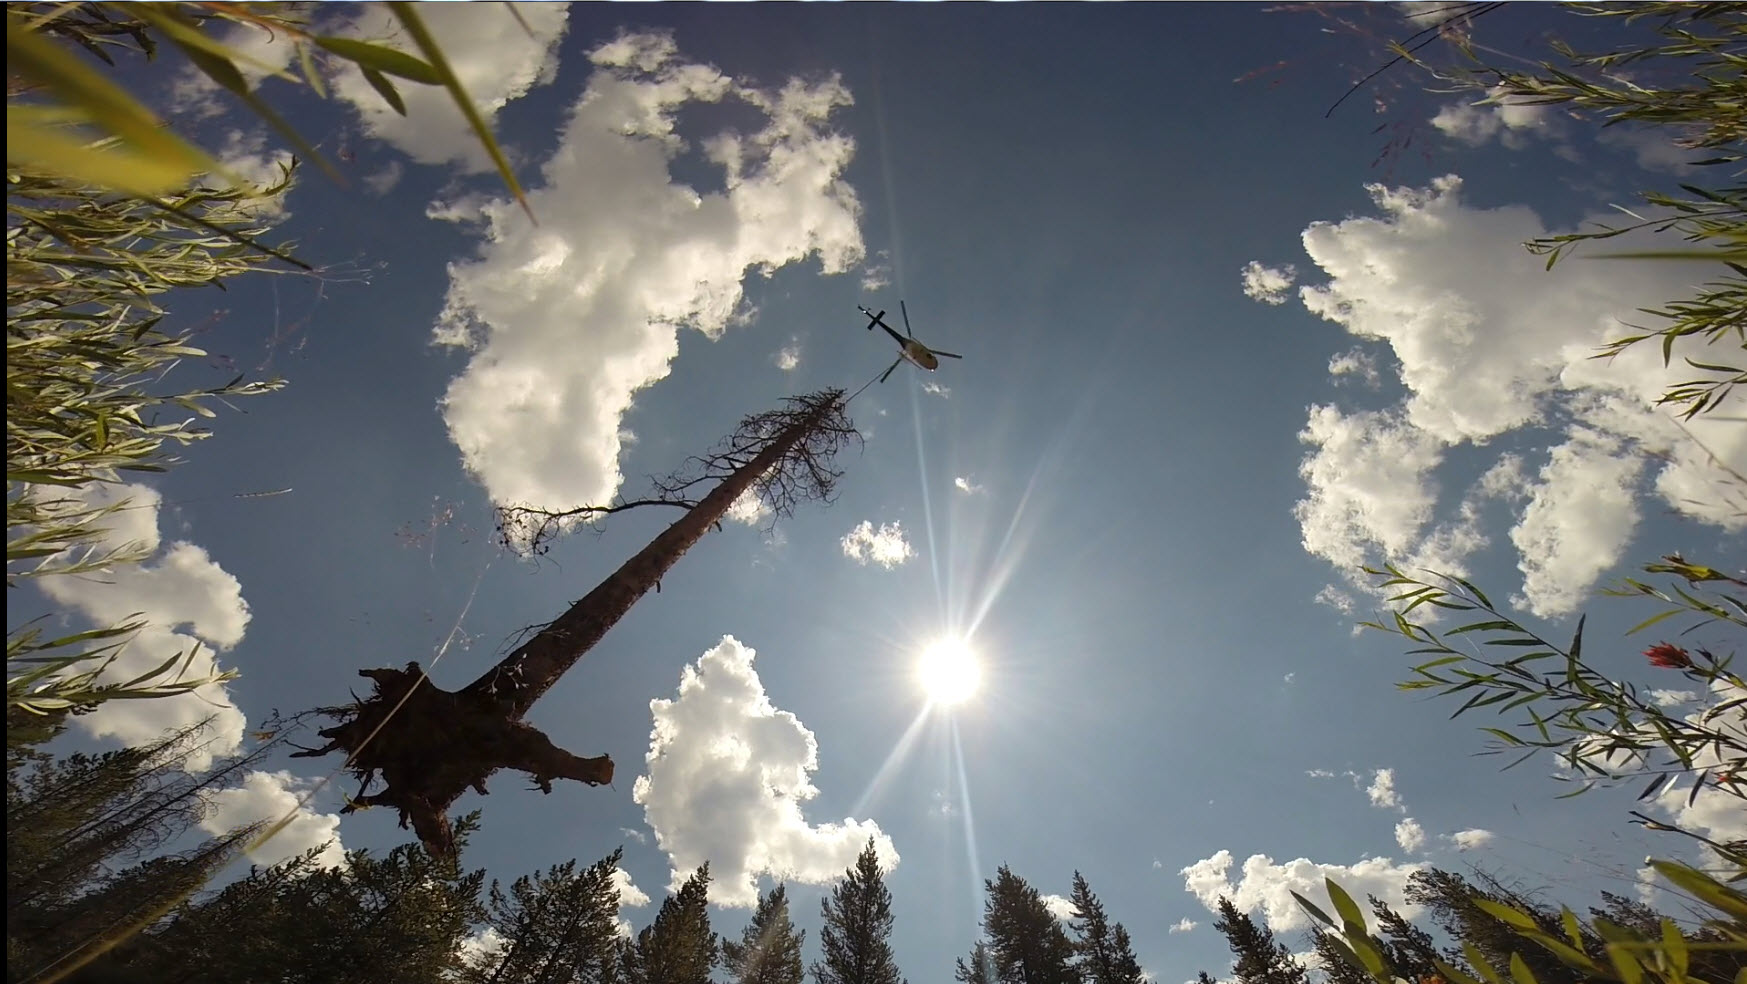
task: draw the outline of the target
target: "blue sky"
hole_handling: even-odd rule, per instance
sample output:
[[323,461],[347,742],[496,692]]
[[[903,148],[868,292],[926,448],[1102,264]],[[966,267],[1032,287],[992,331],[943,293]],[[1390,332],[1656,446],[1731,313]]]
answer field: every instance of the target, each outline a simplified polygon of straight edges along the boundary
[[[141,608],[215,646],[241,679],[212,694],[226,737],[269,715],[343,700],[358,668],[419,661],[447,688],[471,681],[523,626],[553,618],[672,518],[631,512],[528,563],[495,547],[491,499],[567,505],[631,493],[782,397],[832,386],[855,390],[889,364],[891,345],[854,311],[907,305],[919,337],[966,357],[926,377],[906,366],[852,402],[866,449],[844,455],[841,495],[764,531],[736,522],[708,537],[534,709],[531,719],[564,747],[617,760],[615,787],[528,792],[518,776],[498,776],[465,861],[503,877],[625,845],[625,873],[651,897],[708,858],[723,932],[737,933],[753,890],[786,872],[802,926],[815,927],[818,896],[871,834],[891,858],[899,963],[915,982],[943,977],[976,937],[983,879],[1005,862],[1044,891],[1065,894],[1077,868],[1133,933],[1144,967],[1163,982],[1230,965],[1207,908],[1222,890],[1291,931],[1304,927],[1288,896],[1328,875],[1388,897],[1417,865],[1482,866],[1585,902],[1599,887],[1629,893],[1644,855],[1676,849],[1626,824],[1624,791],[1561,801],[1544,765],[1500,775],[1471,726],[1392,688],[1408,664],[1396,640],[1351,629],[1377,607],[1353,567],[1383,558],[1463,572],[1566,634],[1586,607],[1598,666],[1655,683],[1621,630],[1643,615],[1594,589],[1667,551],[1740,568],[1742,511],[1689,440],[1645,409],[1664,379],[1654,360],[1587,361],[1621,315],[1680,295],[1693,271],[1567,262],[1550,273],[1516,244],[1680,179],[1683,158],[1664,133],[1593,139],[1594,127],[1543,109],[1477,107],[1394,80],[1323,115],[1380,50],[1327,17],[1248,6],[525,6],[532,40],[496,5],[442,6],[425,13],[511,150],[541,225],[508,202],[441,93],[416,92],[408,121],[391,118],[357,78],[337,77],[331,102],[278,87],[296,125],[344,161],[345,188],[306,168],[280,228],[327,277],[263,277],[173,304],[215,363],[286,376],[288,388],[231,413],[128,513],[130,539],[158,531],[164,553],[136,577],[56,588],[58,605],[102,618]],[[171,65],[154,77],[167,108],[245,167],[269,167],[275,147]],[[262,859],[323,842],[382,848],[406,837],[381,810],[339,819],[340,788],[322,787]],[[912,666],[929,641],[967,631],[984,667],[983,690],[953,712],[926,712]],[[222,802],[215,828],[287,810],[339,761],[277,763]],[[82,717],[82,731],[136,739],[212,709],[190,698]],[[1743,836],[1739,813],[1706,798],[1657,807],[1719,835]],[[1497,44],[1527,43],[1560,15],[1517,7],[1494,17]],[[1747,456],[1740,428],[1716,421],[1691,432],[1737,468]],[[345,8],[331,28],[396,43],[371,8]],[[1411,33],[1410,9],[1348,12],[1381,37]],[[845,540],[863,522],[888,553],[853,556]],[[138,659],[180,642],[164,630],[140,641]],[[265,60],[284,48],[239,34]]]

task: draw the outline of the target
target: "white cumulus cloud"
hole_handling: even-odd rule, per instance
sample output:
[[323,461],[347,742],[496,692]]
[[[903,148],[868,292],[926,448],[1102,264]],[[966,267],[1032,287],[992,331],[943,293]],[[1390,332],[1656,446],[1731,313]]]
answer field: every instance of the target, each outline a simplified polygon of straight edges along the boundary
[[1404,809],[1394,785],[1394,776],[1393,769],[1374,770],[1372,781],[1366,790],[1367,796],[1372,805],[1384,809]]
[[1494,839],[1494,834],[1490,831],[1478,828],[1469,828],[1447,835],[1447,838],[1458,851],[1465,851],[1483,847]]
[[[1742,810],[1740,798],[1716,787],[1713,780],[1694,793],[1691,779],[1665,785],[1650,802],[1676,825],[1720,843],[1747,840],[1747,810]],[[1713,682],[1709,701],[1686,716],[1693,725],[1721,733],[1739,746],[1747,743],[1747,717],[1738,708],[1704,720],[1705,712],[1718,704],[1747,697],[1747,693],[1721,679]],[[1693,768],[1706,771],[1713,775],[1728,770],[1716,743],[1699,747],[1693,754]]]
[[723,906],[750,907],[756,903],[760,874],[811,886],[829,884],[841,876],[872,837],[884,868],[891,871],[899,859],[890,839],[872,819],[810,824],[801,812],[804,803],[819,793],[809,778],[818,766],[816,736],[791,713],[773,706],[753,665],[755,652],[728,635],[684,670],[676,698],[651,701],[654,723],[645,774],[637,778],[632,791],[672,868],[671,890],[707,859],[712,865],[711,901]]
[[1420,907],[1408,904],[1403,893],[1409,876],[1426,866],[1419,863],[1397,864],[1388,858],[1368,858],[1350,865],[1322,864],[1302,858],[1279,865],[1266,855],[1254,854],[1245,861],[1235,885],[1229,878],[1234,856],[1227,850],[1222,850],[1181,870],[1187,890],[1211,911],[1216,911],[1219,897],[1228,897],[1241,912],[1260,911],[1268,925],[1277,933],[1306,929],[1311,923],[1292,897],[1294,890],[1327,911],[1333,911],[1324,886],[1325,879],[1332,879],[1356,899],[1376,895],[1409,919],[1416,917]]
[[[1691,294],[1692,276],[1670,264],[1559,263],[1549,270],[1520,244],[1557,233],[1525,206],[1474,207],[1461,200],[1461,180],[1452,174],[1421,188],[1368,187],[1379,214],[1311,224],[1302,245],[1324,279],[1297,292],[1308,310],[1392,350],[1391,371],[1408,393],[1397,407],[1362,410],[1313,406],[1302,439],[1313,448],[1300,467],[1309,493],[1296,509],[1306,549],[1349,573],[1366,561],[1384,559],[1463,575],[1465,559],[1491,542],[1481,522],[1482,504],[1504,499],[1516,514],[1511,537],[1525,578],[1521,594],[1536,615],[1568,613],[1619,555],[1649,488],[1680,513],[1733,530],[1747,528],[1747,510],[1719,479],[1725,466],[1747,465],[1747,429],[1700,417],[1679,430],[1652,403],[1685,370],[1665,368],[1655,346],[1637,346],[1608,361],[1591,358],[1606,341],[1627,331],[1621,321]],[[1507,434],[1529,449],[1506,454],[1456,501],[1440,505],[1440,476],[1453,448],[1487,444]],[[1365,372],[1351,351],[1329,365],[1336,378]],[[1524,461],[1545,463],[1538,475],[1524,478]],[[1650,236],[1619,247],[1664,246]],[[1564,438],[1546,436],[1556,420]]]
[[[608,501],[621,482],[622,418],[637,392],[667,376],[684,327],[714,338],[727,329],[744,300],[742,278],[816,256],[827,274],[848,270],[860,261],[859,202],[841,176],[853,153],[853,141],[828,127],[832,114],[851,99],[836,77],[763,91],[705,65],[687,63],[666,35],[632,34],[596,48],[590,55],[596,69],[559,133],[558,147],[530,183],[529,198],[541,224],[534,228],[512,201],[458,202],[433,212],[486,223],[476,258],[451,263],[449,292],[434,338],[472,351],[466,369],[451,383],[441,404],[450,437],[495,502],[556,506]],[[676,131],[676,115],[686,106],[727,100],[750,106],[761,119],[749,132],[723,131],[703,141],[705,156],[724,175],[726,190],[704,194],[672,179],[668,166],[687,146]]]
[[1186,933],[1193,930],[1198,926],[1197,922],[1186,917],[1168,927],[1167,934],[1173,934]]
[[844,555],[863,565],[875,563],[889,570],[905,562],[916,554],[906,537],[900,523],[883,524],[876,530],[870,521],[864,520],[841,539],[840,544]]
[[1044,894],[1040,897],[1045,907],[1059,922],[1070,922],[1074,917],[1074,905],[1070,899],[1056,894]]
[[[568,26],[568,4],[560,3],[516,4],[527,29],[500,4],[431,5],[420,9],[422,17],[476,107],[489,125],[507,103],[556,78],[558,45]],[[337,94],[355,106],[366,132],[426,164],[452,163],[471,172],[491,169],[490,158],[445,88],[394,80],[407,111],[403,117],[380,96],[354,64],[343,61],[332,83]],[[404,34],[397,19],[382,5],[359,5],[351,21],[337,29],[338,33],[418,54],[418,49]]]
[[1700,696],[1697,692],[1689,690],[1671,689],[1650,689],[1646,695],[1656,707],[1666,708],[1696,702]]
[[[111,625],[138,615],[148,623],[127,644],[99,681],[119,683],[150,672],[173,655],[195,652],[183,676],[192,680],[217,673],[216,655],[240,643],[251,616],[237,579],[212,560],[204,549],[186,540],[163,544],[159,528],[160,494],[145,485],[98,485],[54,495],[97,508],[126,501],[130,504],[104,519],[109,530],[102,543],[110,547],[133,543],[152,554],[139,565],[123,565],[99,575],[49,575],[35,581],[52,600],[75,610],[97,625]],[[236,752],[242,743],[246,720],[224,685],[216,682],[184,694],[148,700],[112,700],[71,721],[95,737],[113,737],[130,746],[147,743],[170,731],[194,726],[208,720],[207,737],[183,762],[190,771],[205,771],[216,758]]]
[[968,495],[972,495],[984,492],[986,488],[982,485],[974,482],[967,477],[959,476],[954,478],[954,485],[959,491]]
[[793,371],[799,367],[801,352],[798,342],[792,342],[778,351],[773,360],[775,365],[781,370],[787,372]]
[[273,825],[289,815],[293,819],[269,838],[248,851],[250,859],[260,865],[269,866],[320,847],[317,862],[329,868],[344,864],[344,850],[338,835],[339,814],[313,812],[299,803],[308,788],[308,782],[283,771],[250,771],[240,786],[213,791],[204,795],[206,810],[200,822],[200,828],[215,835],[223,835],[252,824]]
[[633,926],[623,914],[625,908],[636,908],[648,905],[651,900],[649,895],[634,883],[630,875],[621,868],[614,868],[611,877],[612,886],[618,893],[620,914],[615,921],[617,931],[620,936],[629,939],[633,937]]
[[1643,458],[1621,454],[1622,442],[1611,436],[1582,426],[1572,428],[1570,440],[1554,448],[1538,479],[1529,489],[1531,498],[1510,535],[1520,554],[1519,567],[1524,575],[1522,601],[1537,613],[1574,611],[1588,595],[1588,587],[1619,561],[1637,525],[1639,513],[1635,486],[1644,466]]
[[1495,88],[1478,101],[1453,103],[1442,107],[1430,122],[1434,127],[1454,139],[1472,146],[1479,146],[1496,139],[1506,146],[1514,149],[1526,146],[1528,136],[1548,137],[1555,133],[1554,119],[1549,113],[1550,106],[1531,104],[1518,97],[1503,96],[1502,90]]
[[1289,264],[1279,268],[1269,267],[1258,261],[1251,260],[1242,270],[1242,286],[1244,294],[1251,299],[1270,305],[1283,305],[1288,299],[1288,292],[1298,275],[1295,267]]
[[1414,819],[1409,817],[1397,822],[1394,831],[1396,842],[1404,852],[1413,853],[1418,853],[1426,841],[1426,836],[1422,826]]
[[1380,384],[1381,378],[1375,356],[1366,350],[1355,348],[1330,358],[1327,371],[1338,380],[1347,377],[1352,377],[1362,381],[1371,388],[1375,388]]

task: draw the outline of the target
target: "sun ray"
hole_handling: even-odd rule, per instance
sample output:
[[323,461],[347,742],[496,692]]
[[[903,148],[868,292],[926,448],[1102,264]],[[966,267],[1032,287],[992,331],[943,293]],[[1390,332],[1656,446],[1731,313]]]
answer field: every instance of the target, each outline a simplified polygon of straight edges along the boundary
[[849,815],[858,817],[867,815],[867,810],[881,794],[899,765],[908,758],[930,716],[931,707],[924,705],[891,750],[856,802]]
[[980,919],[982,915],[982,878],[964,758],[956,720],[948,720],[951,750],[957,772],[959,804],[968,862],[971,876],[969,884],[973,918]]

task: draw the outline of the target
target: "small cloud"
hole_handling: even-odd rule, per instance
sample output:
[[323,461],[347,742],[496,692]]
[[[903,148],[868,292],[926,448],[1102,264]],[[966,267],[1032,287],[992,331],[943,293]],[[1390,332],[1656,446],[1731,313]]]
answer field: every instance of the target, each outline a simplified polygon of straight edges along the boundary
[[1426,837],[1423,829],[1417,821],[1410,817],[1402,820],[1396,824],[1394,832],[1396,841],[1403,851],[1411,853],[1418,852],[1425,843]]
[[1374,772],[1372,782],[1366,790],[1367,795],[1372,805],[1384,809],[1400,809],[1405,810],[1395,789],[1393,769],[1379,769]]
[[1490,831],[1476,828],[1462,830],[1446,836],[1458,851],[1465,851],[1482,847],[1489,843],[1495,835]]
[[1287,301],[1287,293],[1297,275],[1295,267],[1289,264],[1279,268],[1268,267],[1257,261],[1250,261],[1242,270],[1242,282],[1244,294],[1251,299],[1270,305],[1281,305]]
[[641,844],[648,844],[648,837],[644,832],[629,828],[621,827],[620,834],[628,840]]
[[488,927],[461,940],[459,948],[459,957],[463,967],[480,968],[502,951],[507,941],[495,928]]
[[[230,130],[217,155],[218,162],[237,179],[237,187],[262,192],[282,185],[294,157],[291,153],[281,150],[269,150],[264,133]],[[245,215],[260,220],[282,220],[288,216],[284,202],[290,187],[279,187],[276,193],[238,203],[236,207]]]
[[1336,776],[1335,771],[1324,769],[1313,769],[1305,771],[1307,776],[1320,779],[1327,778],[1332,778]]
[[1296,674],[1295,671],[1284,674],[1283,678],[1283,682],[1290,684],[1295,681]]
[[1344,615],[1352,615],[1356,610],[1357,603],[1355,598],[1348,592],[1334,585],[1330,584],[1324,586],[1313,599],[1318,603],[1332,607]]
[[751,526],[757,526],[772,514],[771,508],[752,489],[748,489],[729,506],[726,514],[729,519]]
[[1694,691],[1653,689],[1648,692],[1648,696],[1656,706],[1666,708],[1698,701],[1700,695]]
[[[620,910],[645,906],[649,904],[651,900],[648,894],[634,883],[630,875],[621,868],[615,868],[611,876],[612,886],[618,893]],[[633,935],[633,928],[629,920],[621,914],[615,918],[615,927],[619,936],[626,939],[631,939]]]
[[1159,858],[1154,858],[1152,862],[1152,867],[1156,870],[1163,870],[1164,864]]
[[840,542],[844,555],[863,565],[873,562],[889,570],[903,563],[916,554],[906,538],[900,523],[882,524],[876,531],[870,521],[864,520],[843,537]]
[[960,476],[954,478],[954,485],[959,491],[969,495],[979,494],[985,492],[985,486],[973,482],[967,477]]
[[367,188],[374,194],[380,196],[386,194],[396,186],[404,175],[404,167],[399,160],[391,160],[385,167],[378,171],[365,177],[363,181]]
[[1450,137],[1471,146],[1481,146],[1496,138],[1507,148],[1519,149],[1527,145],[1527,135],[1554,136],[1553,116],[1549,116],[1546,105],[1535,105],[1522,99],[1502,96],[1502,89],[1491,89],[1485,100],[1473,103],[1457,103],[1444,106],[1431,120],[1433,126]]
[[1328,370],[1338,381],[1345,377],[1351,377],[1361,380],[1370,388],[1375,389],[1380,385],[1380,375],[1374,354],[1359,348],[1355,348],[1346,352],[1333,356],[1328,365]]
[[1186,933],[1192,931],[1198,926],[1197,922],[1186,917],[1171,925],[1168,929],[1168,933],[1173,934]]
[[889,286],[891,281],[891,272],[890,253],[886,250],[878,250],[863,269],[861,287],[864,292],[873,292]]
[[1630,129],[1611,127],[1602,131],[1598,137],[1599,142],[1631,152],[1641,169],[1682,175],[1694,171],[1692,151],[1677,144],[1660,128],[1645,127]]
[[939,396],[944,399],[950,398],[951,393],[951,389],[932,380],[924,380],[921,387],[925,393]]
[[1058,921],[1069,922],[1074,918],[1074,906],[1071,900],[1062,896],[1054,894],[1044,894],[1042,898],[1043,904]]
[[801,353],[798,342],[791,339],[791,343],[777,352],[773,359],[776,366],[781,370],[787,372],[793,371],[799,366]]

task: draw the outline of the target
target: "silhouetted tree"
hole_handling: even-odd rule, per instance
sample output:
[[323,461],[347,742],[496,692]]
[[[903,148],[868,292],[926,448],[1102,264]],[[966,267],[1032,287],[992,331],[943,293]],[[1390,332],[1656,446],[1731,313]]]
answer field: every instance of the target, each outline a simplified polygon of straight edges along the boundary
[[1307,973],[1283,944],[1278,943],[1270,929],[1237,909],[1230,899],[1222,896],[1218,903],[1219,916],[1214,925],[1226,938],[1236,960],[1232,972],[1240,984],[1307,984]]
[[[691,468],[661,483],[659,502],[684,507],[685,514],[577,602],[464,689],[446,692],[432,684],[415,661],[404,667],[359,670],[374,683],[370,697],[329,711],[340,723],[319,732],[329,743],[297,754],[312,757],[340,751],[350,756],[347,768],[362,781],[359,793],[345,809],[387,805],[399,811],[403,828],[410,822],[427,848],[439,854],[453,851],[446,812],[469,787],[484,794],[486,779],[505,767],[528,773],[537,787],[547,793],[556,778],[598,785],[611,781],[614,766],[609,756],[582,758],[554,745],[543,733],[522,721],[532,705],[560,679],[743,496],[754,495],[778,516],[811,499],[830,500],[841,473],[831,468],[835,453],[857,435],[843,411],[843,392],[831,390],[789,400],[784,408],[748,416],[715,451],[693,460]],[[379,774],[387,785],[381,793],[368,793]],[[573,511],[587,515],[614,511],[611,506]],[[712,486],[700,500],[689,498],[699,486]]]
[[503,941],[498,948],[475,961],[460,977],[467,984],[596,984],[616,974],[619,957],[617,919],[620,895],[612,879],[623,852],[618,850],[579,873],[576,860],[549,868],[546,872],[516,879],[506,893],[496,881],[490,886],[485,924]]
[[711,929],[708,911],[709,866],[706,862],[684,882],[679,891],[665,900],[652,924],[641,931],[632,945],[623,949],[620,971],[625,984],[711,984],[711,974],[718,960],[720,949],[718,937]]
[[980,939],[974,946],[968,960],[962,957],[957,959],[954,979],[961,984],[997,984],[992,958],[985,942]]
[[796,929],[791,919],[784,885],[780,884],[761,896],[752,917],[739,942],[724,940],[721,945],[722,963],[734,984],[801,984],[805,973],[801,953],[805,933]]
[[1070,900],[1073,906],[1074,947],[1076,954],[1075,966],[1086,984],[1141,984],[1141,971],[1127,932],[1120,924],[1111,925],[1099,899],[1090,889],[1084,877],[1076,870]]
[[811,968],[816,984],[903,984],[904,980],[896,965],[889,938],[893,927],[890,892],[885,886],[874,843],[871,837],[856,862],[821,903],[821,958]]
[[985,881],[986,895],[983,929],[997,980],[1001,984],[1078,984],[1078,974],[1073,966],[1074,947],[1038,891],[1004,865],[998,869],[995,879]]

